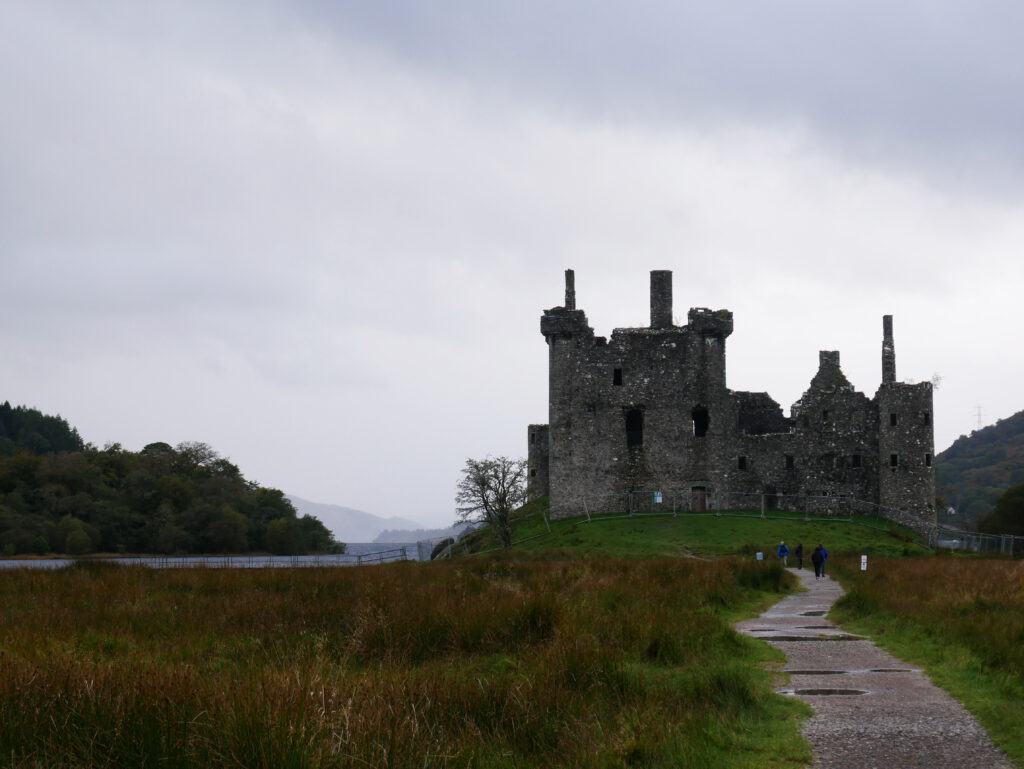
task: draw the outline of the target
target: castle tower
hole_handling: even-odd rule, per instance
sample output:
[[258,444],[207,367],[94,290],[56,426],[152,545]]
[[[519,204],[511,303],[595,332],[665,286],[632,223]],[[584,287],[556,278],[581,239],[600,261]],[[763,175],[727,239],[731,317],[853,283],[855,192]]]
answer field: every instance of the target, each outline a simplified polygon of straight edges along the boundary
[[890,511],[895,510],[914,514],[934,523],[936,519],[935,503],[933,403],[933,391],[931,382],[912,384],[895,381],[895,358],[892,328],[892,316],[886,315],[883,319],[883,379],[876,396],[879,424],[879,504]]
[[[573,463],[575,432],[579,419],[579,412],[584,406],[578,382],[585,367],[586,351],[595,345],[593,329],[589,327],[585,313],[576,308],[574,273],[571,269],[565,271],[565,306],[545,310],[541,318],[540,329],[547,343],[549,352],[549,419],[546,434],[547,450],[545,458],[540,451],[530,454],[530,459],[536,462],[530,467],[537,470],[540,477],[543,462],[548,463],[547,484],[551,497],[552,512],[570,508],[578,492]],[[540,497],[544,482],[539,486],[535,485],[534,492]],[[531,440],[543,440],[541,434],[530,431],[539,437]]]

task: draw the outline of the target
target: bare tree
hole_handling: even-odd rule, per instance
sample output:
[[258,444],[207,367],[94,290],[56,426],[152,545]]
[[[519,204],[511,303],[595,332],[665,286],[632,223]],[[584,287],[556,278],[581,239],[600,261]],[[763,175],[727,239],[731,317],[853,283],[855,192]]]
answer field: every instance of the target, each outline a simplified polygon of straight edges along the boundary
[[467,459],[462,477],[457,486],[456,502],[459,521],[479,520],[490,524],[499,537],[503,547],[510,547],[512,538],[511,513],[526,501],[526,460],[503,457],[488,457],[482,460]]

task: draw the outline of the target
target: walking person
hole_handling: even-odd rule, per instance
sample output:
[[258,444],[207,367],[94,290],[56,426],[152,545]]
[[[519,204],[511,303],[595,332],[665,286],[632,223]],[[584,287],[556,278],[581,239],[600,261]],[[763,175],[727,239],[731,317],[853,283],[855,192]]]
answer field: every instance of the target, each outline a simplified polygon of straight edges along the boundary
[[789,553],[789,550],[784,541],[780,541],[779,548],[778,546],[777,554],[782,563],[783,567],[786,567],[787,563],[787,557]]
[[821,579],[825,557],[822,552],[823,550],[822,546],[819,544],[812,553],[811,557],[811,561],[815,571],[816,581]]
[[819,544],[822,554],[821,575],[822,579],[826,578],[825,572],[825,568],[828,555],[828,551],[822,546],[824,545]]
[[795,558],[797,559],[797,565],[798,569],[802,570],[803,566],[803,558],[804,552],[802,543],[799,543],[794,551]]

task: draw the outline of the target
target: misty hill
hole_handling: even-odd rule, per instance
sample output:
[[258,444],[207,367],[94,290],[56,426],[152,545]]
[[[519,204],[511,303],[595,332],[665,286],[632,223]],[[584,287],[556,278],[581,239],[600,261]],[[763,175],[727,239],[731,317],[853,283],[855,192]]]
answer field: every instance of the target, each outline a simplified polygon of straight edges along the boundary
[[[421,525],[414,521],[398,517],[383,518],[369,513],[332,504],[312,502],[292,495],[287,496],[299,513],[314,516],[321,521],[333,532],[335,539],[341,542],[373,542],[385,529],[415,529]],[[391,541],[415,541],[413,540],[387,540]]]
[[945,505],[954,507],[966,523],[973,523],[992,510],[998,497],[1008,488],[1024,481],[1024,410],[995,424],[973,432],[968,436],[961,436],[946,450],[936,456],[935,461],[937,495]]
[[461,523],[451,527],[435,529],[428,529],[420,528],[413,530],[406,529],[386,530],[380,533],[374,541],[380,543],[408,543],[445,538],[449,537],[456,538],[466,529],[472,526],[467,523]]

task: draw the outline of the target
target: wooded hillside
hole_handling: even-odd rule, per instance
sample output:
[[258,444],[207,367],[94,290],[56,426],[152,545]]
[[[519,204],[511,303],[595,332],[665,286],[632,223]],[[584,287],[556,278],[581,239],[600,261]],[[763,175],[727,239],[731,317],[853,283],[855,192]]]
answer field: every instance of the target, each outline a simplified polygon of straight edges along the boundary
[[956,508],[958,517],[971,524],[991,511],[1000,495],[1008,488],[1024,482],[1024,411],[958,439],[945,451],[937,455],[935,460],[937,496],[947,505]]
[[35,409],[0,404],[0,555],[60,553],[79,555],[94,552],[163,553],[195,553],[267,551],[280,555],[336,551],[342,547],[317,517],[301,516],[280,490],[264,488],[244,478],[238,467],[202,442],[185,442],[173,447],[165,443],[151,443],[138,453],[125,450],[118,443],[99,449],[84,443],[75,429],[62,418],[43,415]]

